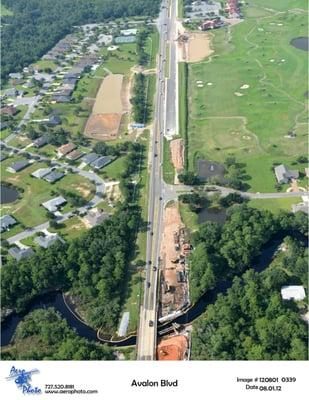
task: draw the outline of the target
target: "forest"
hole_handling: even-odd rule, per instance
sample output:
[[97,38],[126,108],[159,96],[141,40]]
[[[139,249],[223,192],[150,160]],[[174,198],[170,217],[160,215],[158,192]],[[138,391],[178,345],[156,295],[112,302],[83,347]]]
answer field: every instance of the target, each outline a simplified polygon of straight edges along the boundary
[[70,293],[79,298],[82,305],[85,317],[89,324],[96,328],[103,326],[108,330],[113,330],[117,323],[123,299],[123,294],[127,279],[129,261],[134,249],[135,238],[140,221],[140,212],[139,207],[133,204],[128,206],[120,205],[118,209],[113,216],[76,239],[68,243],[57,243],[45,250],[37,250],[33,257],[20,261],[17,269],[15,260],[7,262],[2,270],[2,288],[1,293],[2,307],[10,308],[19,312],[25,309],[29,301],[37,295],[50,290],[70,290]]
[[[307,331],[305,322],[300,318],[300,313],[304,312],[305,306],[291,301],[285,302],[281,299],[280,290],[283,285],[303,285],[307,288],[308,276],[307,263],[308,251],[303,242],[290,236],[300,234],[304,235],[307,231],[307,219],[304,213],[293,214],[281,211],[276,217],[267,211],[258,211],[243,204],[230,207],[228,220],[223,227],[215,223],[206,222],[192,237],[195,249],[190,259],[190,286],[192,302],[196,301],[204,292],[214,288],[221,281],[234,279],[232,285],[226,294],[219,294],[214,304],[209,305],[200,319],[194,323],[192,342],[192,359],[201,360],[302,360],[307,358]],[[251,269],[254,258],[259,255],[264,245],[279,233],[286,233],[284,240],[285,251],[277,253],[268,267],[262,272],[258,273]]]
[[61,315],[52,308],[40,309],[34,311],[27,315],[17,328],[13,343],[1,352],[2,360],[111,360],[115,359],[112,349],[105,345],[95,343],[79,337],[68,325]]
[[139,73],[135,75],[133,91],[133,96],[130,100],[133,106],[133,113],[135,122],[144,124],[148,121],[150,108],[147,102],[147,92],[146,88],[147,84],[147,78],[143,73]]
[[192,303],[196,301],[206,291],[215,287],[218,282],[231,278],[242,273],[251,266],[252,261],[260,254],[263,247],[272,237],[282,232],[289,232],[294,231],[305,235],[307,231],[307,222],[306,215],[302,213],[293,214],[282,211],[276,216],[268,211],[261,211],[250,207],[245,204],[231,206],[228,210],[228,218],[226,222],[223,226],[212,222],[207,222],[201,225],[198,231],[192,234],[192,239],[195,250],[190,257],[190,290]]
[[14,72],[21,71],[23,67],[28,65],[40,58],[62,38],[67,34],[71,32],[73,26],[89,23],[101,22],[121,17],[125,17],[143,15],[154,16],[158,13],[160,0],[81,0],[55,0],[51,1],[47,0],[2,0],[3,4],[12,11],[13,15],[2,17],[3,26],[2,30],[1,51],[2,55],[1,62],[1,78],[5,80],[10,72]]

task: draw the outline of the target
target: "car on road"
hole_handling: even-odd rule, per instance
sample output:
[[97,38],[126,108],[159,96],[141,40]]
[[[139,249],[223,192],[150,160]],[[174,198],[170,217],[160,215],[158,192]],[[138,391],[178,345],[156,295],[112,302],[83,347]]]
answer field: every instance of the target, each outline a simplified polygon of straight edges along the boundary
[[155,235],[154,234],[153,230],[152,232],[151,230],[151,236]]
[[162,196],[161,197],[160,195],[159,200],[162,200]]
[[157,157],[159,155],[156,153],[155,152],[154,157]]
[[157,267],[155,265],[153,268],[153,271],[157,271]]
[[154,323],[151,319],[149,322],[149,327],[153,327],[154,325]]
[[150,282],[147,282],[147,288],[150,288],[151,285]]

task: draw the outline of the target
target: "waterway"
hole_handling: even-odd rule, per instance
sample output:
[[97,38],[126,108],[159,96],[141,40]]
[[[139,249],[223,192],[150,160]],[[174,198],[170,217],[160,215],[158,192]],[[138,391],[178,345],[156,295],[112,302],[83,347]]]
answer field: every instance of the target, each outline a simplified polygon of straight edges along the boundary
[[309,52],[308,51],[308,46],[309,38],[307,37],[297,37],[299,38],[292,39],[290,43],[292,46],[296,48],[301,50]]
[[18,197],[19,195],[18,191],[13,187],[4,185],[5,184],[1,184],[0,187],[0,204],[6,204],[14,202]]
[[[112,343],[98,338],[96,331],[87,325],[80,321],[68,307],[64,301],[62,293],[58,292],[43,295],[38,297],[28,306],[27,313],[39,308],[54,307],[67,322],[70,327],[75,330],[78,335],[87,339],[103,343],[107,343],[112,346],[127,346],[136,344],[136,336],[133,336],[123,341]],[[158,326],[158,330],[171,326],[172,322],[180,324],[186,324],[191,323],[205,311],[208,305],[214,303],[219,293],[226,293],[227,289],[231,287],[232,283],[232,279],[219,283],[215,289],[207,291],[185,314],[168,323]],[[282,233],[270,241],[264,248],[260,256],[252,263],[252,267],[255,271],[260,272],[264,270],[271,262],[278,247],[284,238],[289,233]],[[23,319],[24,315],[20,315],[13,313],[4,320],[1,327],[1,346],[5,346],[9,344],[15,332],[17,325]],[[292,236],[303,241],[307,240],[302,236],[298,234]]]

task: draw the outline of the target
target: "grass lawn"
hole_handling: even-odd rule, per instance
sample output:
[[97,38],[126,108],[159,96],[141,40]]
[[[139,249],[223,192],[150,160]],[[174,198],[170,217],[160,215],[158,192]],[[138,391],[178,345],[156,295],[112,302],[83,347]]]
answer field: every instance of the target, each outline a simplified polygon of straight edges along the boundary
[[[253,178],[248,182],[251,187],[249,191],[275,191],[275,181],[271,166],[273,162],[290,164],[301,154],[305,154],[307,146],[307,127],[305,123],[305,108],[308,101],[303,95],[307,89],[302,80],[308,68],[307,53],[291,46],[290,42],[293,38],[306,35],[306,12],[287,11],[289,7],[305,9],[305,1],[299,0],[293,3],[289,0],[278,1],[274,8],[283,12],[278,14],[268,9],[266,0],[253,0],[250,4],[242,7],[245,17],[244,21],[230,28],[230,34],[227,28],[214,30],[212,47],[216,50],[212,59],[189,65],[189,91],[188,95],[189,105],[189,169],[194,171],[196,158],[204,158],[222,162],[229,154],[234,154],[238,160],[247,164],[246,171]],[[291,129],[297,133],[296,139],[289,139],[284,137]],[[181,108],[182,86],[180,84],[180,116],[185,115]],[[197,87],[196,80],[204,81],[204,87]],[[181,78],[182,70],[181,63],[179,73]],[[293,165],[296,170],[301,165]],[[182,124],[180,120],[180,128],[182,133]]]
[[[15,186],[24,189],[21,198],[12,203],[1,206],[1,214],[10,214],[15,217],[17,221],[28,227],[32,227],[47,221],[46,211],[41,205],[41,203],[59,195],[61,189],[69,190],[78,194],[88,200],[92,197],[91,191],[94,190],[94,184],[85,178],[75,174],[68,174],[61,180],[52,185],[45,181],[31,177],[30,174],[37,169],[47,167],[46,163],[34,163],[18,173],[12,174],[6,171],[6,168],[12,163],[22,159],[21,157],[11,157],[1,163],[1,171],[2,181],[11,183]],[[74,209],[68,205],[66,211]],[[9,237],[13,235],[11,229]]]
[[136,273],[135,271],[131,274],[126,301],[126,302],[123,308],[123,312],[130,311],[130,317],[128,329],[127,333],[136,331],[138,326],[139,319],[140,301],[142,300],[143,286],[144,280],[142,276],[142,272],[137,271]]
[[12,133],[12,130],[10,128],[6,128],[2,130],[1,129],[0,135],[0,139],[3,140],[7,137]]
[[159,46],[159,33],[157,29],[155,28],[154,27],[155,31],[149,36],[149,40],[148,38],[147,43],[146,52],[150,55],[149,64],[149,68],[155,68],[156,66],[156,58]]
[[39,70],[43,70],[47,68],[49,68],[53,70],[53,71],[55,70],[57,66],[56,63],[50,60],[40,60],[33,64],[33,65],[39,69]]
[[130,75],[130,69],[135,65],[136,61],[136,43],[128,43],[124,44],[117,45],[118,49],[114,51],[108,51],[106,47],[102,48],[101,54],[108,57],[107,61],[104,62],[104,67],[111,71],[111,72],[115,74],[119,74]]
[[83,233],[87,231],[87,229],[84,224],[78,216],[75,216],[62,223],[60,228],[58,229],[49,228],[48,230],[51,232],[55,232],[61,235],[62,238],[66,240],[70,240],[78,237]]
[[[186,171],[188,168],[188,145],[189,147],[188,140],[188,101],[187,97],[188,93],[188,69],[186,63],[179,63],[179,69],[178,67],[179,75],[179,135],[183,138],[184,144],[184,167]],[[191,136],[190,139],[191,141]]]
[[182,221],[188,229],[192,232],[196,231],[197,230],[199,225],[198,222],[198,214],[194,213],[195,212],[190,211],[188,204],[185,204],[181,202],[179,202],[179,208]]
[[169,184],[174,184],[175,170],[175,169],[171,161],[170,154],[170,145],[169,140],[168,142],[166,138],[164,138],[163,151],[163,177],[165,182]]
[[1,1],[0,5],[0,9],[1,11],[0,15],[3,16],[12,16],[13,14],[13,12],[4,5],[3,5]]
[[177,14],[178,18],[184,18],[184,9],[183,0],[178,0],[178,10]]
[[119,180],[120,178],[121,173],[124,171],[125,161],[125,156],[121,156],[123,157],[119,157],[114,161],[105,167],[104,168],[100,174],[106,176],[112,180]]
[[288,197],[290,198],[270,199],[254,199],[252,200],[247,204],[251,207],[258,208],[256,209],[268,210],[275,214],[277,213],[281,210],[291,211],[291,208],[292,204],[296,204],[301,202],[302,201],[301,197]]

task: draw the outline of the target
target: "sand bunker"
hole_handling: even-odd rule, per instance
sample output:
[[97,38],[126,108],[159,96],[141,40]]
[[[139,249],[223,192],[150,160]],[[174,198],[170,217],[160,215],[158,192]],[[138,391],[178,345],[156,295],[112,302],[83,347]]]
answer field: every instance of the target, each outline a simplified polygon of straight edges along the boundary
[[203,84],[203,81],[199,80],[195,82],[198,84]]
[[208,86],[212,86],[213,85],[212,82],[208,82],[207,84]]
[[193,62],[197,62],[202,60],[209,56],[213,53],[213,51],[210,46],[210,37],[208,33],[193,33],[189,35],[188,50],[188,60],[186,61]]
[[245,84],[241,86],[240,89],[248,89],[250,86],[251,85]]
[[234,92],[234,94],[238,97],[239,97],[243,96],[243,94],[238,92]]
[[199,84],[196,86],[201,88],[205,86],[202,84]]
[[274,59],[270,59],[270,62],[274,62],[275,60]]

